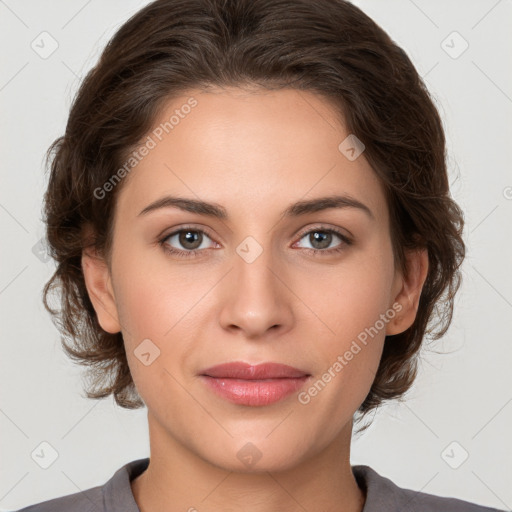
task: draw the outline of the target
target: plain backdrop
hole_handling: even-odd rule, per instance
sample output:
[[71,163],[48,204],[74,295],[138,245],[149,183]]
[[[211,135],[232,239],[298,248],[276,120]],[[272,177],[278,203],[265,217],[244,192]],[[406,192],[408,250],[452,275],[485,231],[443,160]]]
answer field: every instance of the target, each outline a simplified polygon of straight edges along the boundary
[[[424,348],[417,381],[403,403],[394,403],[379,410],[371,427],[353,442],[352,464],[368,464],[400,486],[510,510],[512,506],[512,442],[511,438],[512,400],[512,277],[510,269],[512,258],[512,173],[510,167],[512,152],[512,76],[510,72],[512,3],[508,0],[360,0],[356,4],[381,25],[411,58],[434,97],[445,123],[452,193],[465,212],[468,254],[462,269],[464,282],[458,296],[453,324],[443,339]],[[1,178],[0,197],[1,263],[0,267],[1,361],[0,443],[1,455],[0,510],[10,510],[105,483],[122,464],[149,455],[146,409],[128,411],[117,407],[112,399],[96,402],[83,398],[80,369],[63,355],[58,333],[41,303],[41,292],[55,265],[41,256],[38,244],[44,233],[40,210],[46,181],[42,159],[50,143],[64,131],[68,110],[81,79],[96,61],[103,46],[125,20],[148,2],[139,0],[56,0],[50,1],[0,0],[0,30]],[[43,449],[57,458],[46,470],[36,463],[33,454]]]

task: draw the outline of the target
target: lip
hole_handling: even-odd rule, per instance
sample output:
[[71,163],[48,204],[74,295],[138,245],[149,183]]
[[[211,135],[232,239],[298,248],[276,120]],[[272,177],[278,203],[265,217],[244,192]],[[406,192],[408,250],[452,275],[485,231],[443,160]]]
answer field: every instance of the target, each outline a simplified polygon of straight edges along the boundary
[[277,363],[267,363],[252,365],[242,362],[232,362],[213,366],[201,372],[200,377],[210,390],[228,401],[241,405],[254,406],[262,406],[271,404],[283,399],[292,393],[299,390],[311,376],[306,372],[290,366]]
[[250,380],[272,379],[285,378],[299,378],[309,375],[308,373],[299,369],[283,364],[271,362],[254,365],[248,363],[235,361],[221,364],[209,368],[201,372],[202,375],[218,378],[222,377],[226,378]]

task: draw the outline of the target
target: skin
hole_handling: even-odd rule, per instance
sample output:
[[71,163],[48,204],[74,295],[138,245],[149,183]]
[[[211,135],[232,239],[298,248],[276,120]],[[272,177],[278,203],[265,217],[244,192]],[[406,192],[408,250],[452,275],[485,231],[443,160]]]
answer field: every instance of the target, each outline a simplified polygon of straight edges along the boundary
[[[148,469],[130,484],[141,512],[196,510],[288,511],[362,511],[365,496],[352,475],[350,460],[352,418],[372,386],[386,335],[401,333],[413,323],[427,270],[426,251],[408,252],[410,272],[405,277],[395,269],[390,236],[388,209],[381,184],[363,154],[351,162],[337,147],[349,135],[329,102],[313,92],[245,90],[230,88],[202,92],[194,90],[169,102],[155,126],[168,119],[192,95],[199,104],[141,160],[124,183],[117,200],[111,268],[92,250],[84,250],[82,264],[87,287],[102,329],[111,333],[122,332],[133,380],[148,409],[151,460]],[[253,364],[272,361],[294,366],[310,373],[315,381],[344,353],[361,332],[375,323],[395,303],[402,309],[306,406],[297,401],[297,392],[269,406],[253,407],[233,404],[210,392],[197,376],[202,370],[225,361],[243,361]],[[281,212],[292,203],[335,194],[346,194],[366,204],[374,218],[357,208],[332,208],[293,218],[282,218]],[[230,217],[222,220],[169,207],[139,216],[141,209],[167,194],[213,202],[223,206]],[[205,230],[197,257],[181,258],[167,254],[157,240],[188,225]],[[148,338],[160,349],[160,356],[146,367],[133,353],[141,341]],[[334,234],[324,247],[307,234],[310,230],[324,231],[333,227],[354,238],[349,246]],[[262,247],[262,253],[250,264],[235,251],[248,235]],[[261,459],[249,468],[236,455],[249,441],[261,452]],[[200,245],[183,245],[175,235],[165,243],[183,252]],[[341,253],[311,254],[310,248],[330,249],[343,246]]]

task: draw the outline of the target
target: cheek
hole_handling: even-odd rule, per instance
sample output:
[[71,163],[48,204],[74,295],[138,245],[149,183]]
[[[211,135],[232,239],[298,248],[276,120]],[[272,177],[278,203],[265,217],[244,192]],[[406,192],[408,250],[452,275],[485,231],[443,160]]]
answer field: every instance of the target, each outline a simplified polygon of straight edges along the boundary
[[147,249],[123,254],[120,249],[115,263],[116,273],[114,277],[117,307],[121,323],[128,336],[134,338],[131,342],[136,343],[138,339],[151,338],[162,340],[169,331],[185,317],[190,309],[208,290],[214,284],[211,275],[203,279],[189,267],[167,261],[161,248],[152,248],[150,253]]
[[330,388],[333,409],[339,407],[348,400],[357,405],[359,400],[363,400],[370,388],[377,370],[385,338],[386,326],[394,318],[395,310],[390,307],[391,291],[394,273],[392,256],[384,244],[376,247],[374,251],[366,251],[329,275],[324,277],[323,286],[324,293],[317,291],[312,308],[316,308],[318,315],[330,328],[319,340],[316,350],[321,352],[324,365],[325,379],[334,383]]
[[[354,267],[351,272],[344,272],[336,277],[331,276],[330,293],[317,294],[312,309],[316,307],[320,318],[329,326],[330,330],[325,329],[323,336],[316,336],[313,354],[322,363],[309,388],[299,397],[299,401],[313,417],[317,417],[322,424],[326,426],[326,436],[335,435],[340,425],[347,421],[359,407],[369,392],[377,371],[384,343],[386,322],[391,320],[392,316],[387,317],[390,279],[385,266],[375,267],[360,272]],[[331,418],[337,418],[339,422],[333,422]]]
[[[345,343],[356,337],[367,328],[372,327],[380,317],[390,307],[391,289],[393,282],[393,262],[388,253],[375,250],[373,255],[368,251],[354,255],[346,264],[332,270],[327,274],[314,276],[307,286],[311,290],[316,290],[312,296],[314,300],[314,306],[331,330],[331,339]],[[316,282],[316,286],[312,286],[312,282]],[[378,327],[382,327],[379,322]]]
[[[191,348],[194,336],[194,311],[192,307],[211,285],[206,282],[201,287],[195,277],[191,280],[185,278],[184,271],[161,263],[157,267],[151,262],[151,258],[134,255],[118,259],[115,291],[119,317],[122,326],[124,342],[130,371],[139,393],[148,407],[166,395],[166,404],[172,408],[176,397],[180,396],[179,388],[170,375],[176,375],[175,367],[180,368]],[[175,395],[169,396],[169,388],[174,389]],[[147,352],[149,354],[144,363],[144,356]]]

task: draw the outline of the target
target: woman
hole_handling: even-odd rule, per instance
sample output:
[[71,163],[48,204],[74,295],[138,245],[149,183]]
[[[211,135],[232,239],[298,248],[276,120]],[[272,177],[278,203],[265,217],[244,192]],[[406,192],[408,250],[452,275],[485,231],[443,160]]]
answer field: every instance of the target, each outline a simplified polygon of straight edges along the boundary
[[[45,306],[59,318],[62,331],[72,343],[64,344],[68,354],[90,366],[94,378],[87,395],[93,399],[113,395],[117,403],[127,409],[147,405],[150,432],[150,458],[133,461],[119,469],[105,485],[35,505],[24,510],[156,511],[156,510],[343,511],[450,510],[451,511],[496,510],[449,498],[403,490],[368,466],[350,466],[350,444],[354,424],[385,401],[402,396],[415,381],[415,359],[426,333],[438,338],[448,329],[464,253],[462,213],[450,196],[445,161],[445,140],[440,117],[412,62],[384,31],[355,6],[341,0],[156,0],[127,21],[109,43],[96,66],[85,79],[71,109],[65,134],[53,144],[51,174],[45,200],[47,236],[58,269],[45,288]],[[51,289],[60,290],[62,310],[52,310],[46,301]]]

